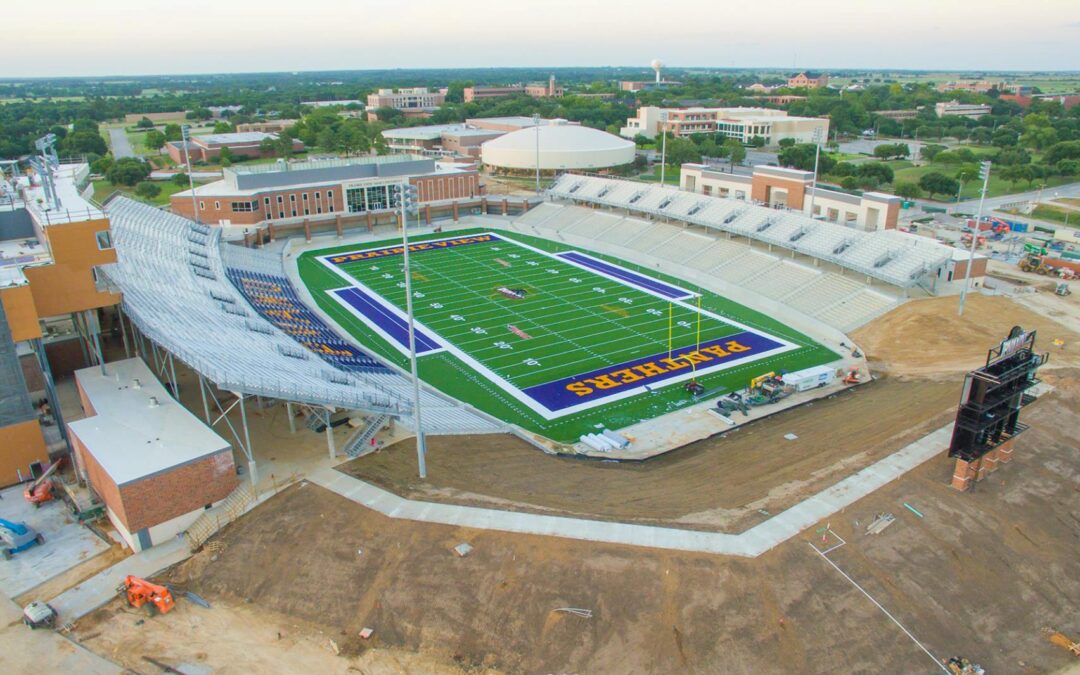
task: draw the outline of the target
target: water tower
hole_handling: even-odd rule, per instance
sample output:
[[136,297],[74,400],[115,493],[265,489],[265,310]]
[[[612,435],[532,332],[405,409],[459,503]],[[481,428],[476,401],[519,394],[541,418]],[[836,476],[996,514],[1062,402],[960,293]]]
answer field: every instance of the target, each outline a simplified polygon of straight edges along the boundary
[[656,84],[661,84],[661,71],[664,65],[660,59],[653,59],[650,64],[651,68],[656,72],[655,79]]

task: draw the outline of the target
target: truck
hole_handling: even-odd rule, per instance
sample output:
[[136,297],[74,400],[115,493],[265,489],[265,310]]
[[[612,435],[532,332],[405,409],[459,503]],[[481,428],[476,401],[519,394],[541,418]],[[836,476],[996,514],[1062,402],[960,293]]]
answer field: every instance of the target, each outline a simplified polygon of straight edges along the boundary
[[836,370],[828,366],[821,365],[805,369],[784,374],[783,379],[784,383],[793,387],[798,392],[806,391],[818,387],[825,386],[834,382],[836,377]]

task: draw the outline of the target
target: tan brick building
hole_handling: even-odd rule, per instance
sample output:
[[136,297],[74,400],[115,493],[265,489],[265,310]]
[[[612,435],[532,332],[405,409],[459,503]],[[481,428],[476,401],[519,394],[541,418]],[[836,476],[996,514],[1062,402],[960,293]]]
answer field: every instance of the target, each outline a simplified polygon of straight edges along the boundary
[[[243,157],[256,158],[273,155],[262,150],[262,142],[268,139],[277,140],[279,134],[260,131],[249,131],[236,133],[212,134],[192,137],[187,144],[188,153],[191,162],[216,162],[220,157],[223,149],[227,148],[234,157]],[[185,164],[184,141],[172,141],[166,144],[166,150],[170,158],[179,164]],[[300,152],[304,150],[303,142],[293,138],[292,143],[292,152]]]

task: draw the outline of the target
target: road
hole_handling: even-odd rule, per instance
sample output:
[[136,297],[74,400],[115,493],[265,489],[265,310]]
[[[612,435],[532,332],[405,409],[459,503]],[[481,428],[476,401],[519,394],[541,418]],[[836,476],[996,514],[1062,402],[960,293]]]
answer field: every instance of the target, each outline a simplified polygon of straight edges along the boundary
[[846,154],[861,154],[872,155],[875,147],[882,144],[889,144],[902,143],[907,144],[911,151],[912,155],[917,155],[916,151],[922,147],[924,143],[908,139],[892,139],[878,140],[860,139],[851,141],[841,142],[838,147],[839,151]]
[[[1040,198],[1040,190],[1031,190],[1031,191],[988,198],[985,201],[984,212],[1000,208],[1004,205],[1019,202],[1031,201]],[[1060,197],[1080,197],[1080,182],[1045,188],[1041,192],[1041,201],[1047,202]],[[971,199],[959,202],[956,206],[962,211],[974,212],[978,207],[979,199]]]
[[136,155],[127,136],[124,128],[114,128],[109,130],[112,154],[115,159],[126,157],[135,157]]

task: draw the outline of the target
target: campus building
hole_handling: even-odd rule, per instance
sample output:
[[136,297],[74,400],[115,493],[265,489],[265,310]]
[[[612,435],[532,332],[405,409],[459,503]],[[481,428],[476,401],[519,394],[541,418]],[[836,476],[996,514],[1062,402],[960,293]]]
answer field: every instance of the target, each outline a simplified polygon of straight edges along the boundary
[[827,74],[810,71],[802,71],[788,76],[787,86],[794,88],[823,88],[827,86],[829,79]]
[[401,88],[396,91],[392,89],[380,89],[376,92],[367,96],[368,121],[378,121],[378,108],[391,108],[402,111],[406,118],[415,118],[430,117],[435,110],[444,103],[446,96],[446,89],[435,92],[430,91],[425,86],[416,88]]
[[550,123],[511,132],[483,144],[481,151],[484,165],[497,170],[527,170],[556,171],[578,169],[598,170],[625,165],[633,162],[636,151],[635,143],[603,131],[584,126],[568,124],[563,120],[552,120]]
[[744,107],[734,108],[664,108],[646,106],[638,109],[636,117],[630,118],[620,132],[623,137],[630,138],[640,135],[652,139],[664,131],[673,136],[684,137],[694,134],[714,134],[748,143],[755,137],[765,138],[765,145],[777,145],[782,138],[793,138],[798,142],[814,142],[816,138],[822,141],[828,138],[829,122],[827,118],[791,117],[783,110]]
[[[99,361],[100,309],[115,305],[120,297],[98,283],[98,268],[116,262],[107,215],[84,197],[89,174],[88,164],[47,164],[48,176],[35,172],[6,183],[0,178],[0,485],[9,485],[34,476],[33,467],[49,464],[50,456],[57,457],[66,452],[66,429],[54,386],[54,379]],[[48,411],[36,404],[43,400],[48,402]]]
[[817,219],[846,225],[861,230],[871,231],[896,228],[902,199],[897,196],[867,191],[860,196],[826,189],[813,187],[813,172],[778,167],[756,166],[751,176],[729,173],[700,164],[687,163],[682,166],[680,184],[681,189],[706,195],[737,199],[773,207],[800,211]]
[[[234,157],[256,158],[274,155],[263,151],[262,144],[266,139],[278,140],[278,134],[259,131],[243,132],[204,135],[191,137],[186,146],[190,162],[216,162],[225,148]],[[169,156],[177,164],[183,164],[188,160],[185,156],[185,142],[181,140],[168,142],[165,147]],[[292,148],[294,152],[302,152],[305,146],[302,141],[292,138]]]
[[938,117],[955,116],[977,119],[983,116],[991,114],[991,106],[984,104],[964,104],[954,100],[949,102],[938,102],[935,106],[935,111]]
[[469,102],[486,98],[493,98],[523,94],[536,98],[553,97],[560,97],[564,95],[564,89],[556,85],[555,75],[551,75],[547,83],[533,83],[502,86],[478,86],[464,88],[464,101]]
[[478,172],[467,165],[439,163],[432,159],[413,155],[390,155],[243,166],[225,167],[222,180],[195,187],[194,194],[189,190],[176,193],[169,198],[173,212],[209,225],[248,227],[264,223],[289,224],[312,220],[333,220],[337,218],[393,211],[397,204],[393,188],[405,181],[418,187],[419,202],[436,202],[477,197],[482,193]]
[[[476,159],[480,157],[480,145],[508,133],[536,126],[535,118],[523,116],[510,117],[471,118],[462,123],[409,127],[384,130],[382,134],[392,151],[439,157],[458,157]],[[539,119],[541,125],[559,124],[578,125],[562,119]]]
[[298,123],[299,120],[293,119],[276,119],[237,124],[235,127],[236,133],[249,133],[256,132],[270,134],[277,134]]
[[618,82],[620,91],[633,92],[673,86],[680,86],[682,82],[666,80],[661,80],[657,81],[651,80],[646,80],[642,81],[622,81]]

